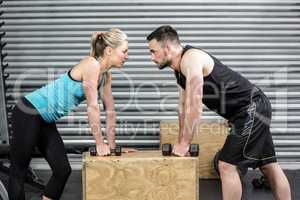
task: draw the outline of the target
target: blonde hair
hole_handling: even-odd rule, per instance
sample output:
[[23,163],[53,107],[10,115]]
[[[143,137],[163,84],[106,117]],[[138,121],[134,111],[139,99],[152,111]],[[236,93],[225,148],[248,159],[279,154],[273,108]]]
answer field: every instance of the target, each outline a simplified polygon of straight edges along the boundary
[[111,31],[103,32],[95,36],[93,35],[91,39],[91,49],[90,56],[95,57],[96,59],[100,57],[101,56],[103,56],[105,48],[108,46],[115,48],[119,46],[125,41],[127,40],[127,36],[124,32],[117,28],[113,28],[109,30]]

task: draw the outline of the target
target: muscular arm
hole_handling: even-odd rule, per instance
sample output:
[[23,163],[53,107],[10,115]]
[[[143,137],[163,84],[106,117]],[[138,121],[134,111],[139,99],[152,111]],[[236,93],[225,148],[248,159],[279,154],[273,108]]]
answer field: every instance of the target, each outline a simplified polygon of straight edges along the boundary
[[114,103],[114,99],[113,97],[111,88],[112,76],[113,75],[109,74],[108,79],[104,87],[103,101],[106,111],[106,131],[108,143],[111,149],[114,149],[116,144],[115,143],[115,134],[116,116]]
[[179,143],[182,137],[182,134],[184,125],[185,109],[184,111],[185,103],[185,91],[181,88],[179,86],[179,106],[178,110],[179,126],[179,132],[178,143]]
[[84,60],[82,64],[86,66],[83,71],[82,75],[83,83],[83,87],[87,102],[87,110],[89,125],[97,146],[102,144],[104,143],[102,134],[101,130],[100,111],[99,105],[98,102],[98,93],[97,89],[98,85],[98,81],[100,72],[100,66],[98,62],[93,58],[89,57]]
[[187,59],[183,60],[182,68],[182,72],[185,74],[186,78],[185,105],[184,103],[184,119],[181,136],[179,143],[190,144],[199,124],[201,119],[203,106],[202,102],[203,92],[203,58],[196,54],[191,53]]

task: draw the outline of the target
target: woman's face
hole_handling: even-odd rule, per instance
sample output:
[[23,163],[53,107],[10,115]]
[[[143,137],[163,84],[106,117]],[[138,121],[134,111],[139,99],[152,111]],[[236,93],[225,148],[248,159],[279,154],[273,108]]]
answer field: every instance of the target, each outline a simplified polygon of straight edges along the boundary
[[111,58],[111,62],[113,66],[119,68],[123,67],[123,65],[128,58],[128,41],[124,41],[121,45],[116,48],[112,49]]

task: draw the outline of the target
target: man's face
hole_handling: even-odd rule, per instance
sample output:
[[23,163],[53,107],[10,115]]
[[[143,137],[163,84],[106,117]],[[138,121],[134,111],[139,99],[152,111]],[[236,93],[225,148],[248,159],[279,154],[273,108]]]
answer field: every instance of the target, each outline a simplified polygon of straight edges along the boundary
[[162,47],[161,43],[160,43],[155,39],[154,39],[149,42],[149,48],[151,55],[151,60],[155,63],[159,65],[159,69],[162,69],[168,66],[170,66],[170,60],[168,58],[167,49],[164,47]]

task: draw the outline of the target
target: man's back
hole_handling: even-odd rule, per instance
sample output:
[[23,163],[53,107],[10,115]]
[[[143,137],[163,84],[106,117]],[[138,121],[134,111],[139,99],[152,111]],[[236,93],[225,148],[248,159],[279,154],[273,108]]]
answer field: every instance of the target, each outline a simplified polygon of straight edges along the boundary
[[[258,90],[255,86],[239,73],[232,70],[228,67],[222,63],[212,55],[208,54],[214,61],[214,65],[212,71],[208,75],[204,75],[203,96],[203,103],[210,109],[216,112],[220,115],[229,120],[237,113],[242,110],[250,104],[253,93]],[[178,83],[184,90],[185,88],[185,76],[180,72],[175,71],[175,75]],[[183,55],[190,49],[198,49],[191,46],[186,46],[183,51]]]

